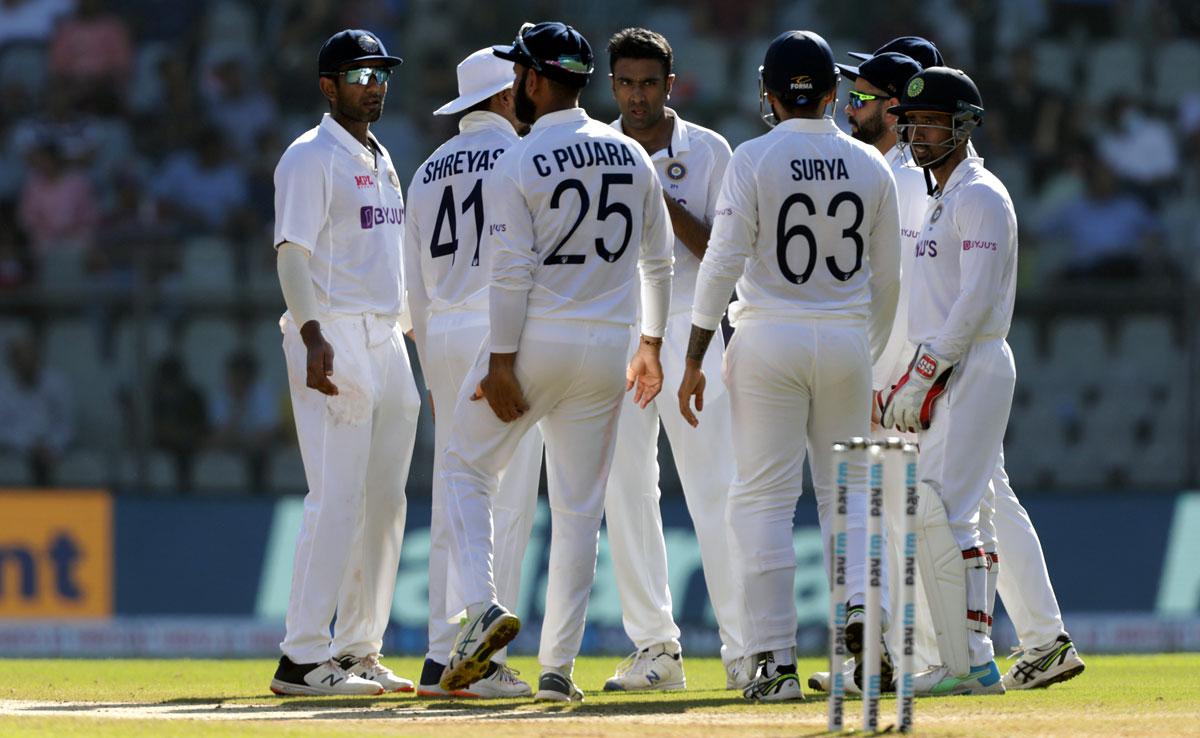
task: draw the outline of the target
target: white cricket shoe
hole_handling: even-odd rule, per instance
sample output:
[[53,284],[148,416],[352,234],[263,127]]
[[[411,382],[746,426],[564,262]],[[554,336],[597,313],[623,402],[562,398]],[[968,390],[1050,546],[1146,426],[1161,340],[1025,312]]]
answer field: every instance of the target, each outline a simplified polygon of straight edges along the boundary
[[1006,690],[994,660],[983,664],[972,666],[969,673],[961,677],[952,675],[948,666],[940,665],[914,675],[913,680],[914,694],[918,696],[943,696],[965,694],[975,695],[992,694],[1004,694]]
[[532,696],[532,690],[529,684],[518,677],[519,672],[502,663],[494,662],[494,666],[488,675],[455,694],[460,697],[487,699],[520,698]]
[[519,619],[499,604],[490,604],[475,616],[464,618],[451,653],[447,667],[439,682],[442,689],[448,692],[454,692],[465,688],[486,676],[490,668],[491,656],[514,639],[521,628]]
[[412,681],[398,676],[389,668],[381,663],[379,654],[375,653],[364,657],[357,657],[350,655],[341,656],[336,660],[342,668],[351,674],[380,684],[386,692],[414,692],[414,685]]
[[583,701],[585,695],[573,682],[570,675],[561,669],[553,668],[544,668],[539,680],[539,688],[534,697],[534,701],[559,701],[564,702]]
[[797,674],[795,664],[783,665],[775,664],[773,652],[765,652],[758,655],[756,676],[743,691],[744,697],[750,700],[768,702],[773,701],[804,700],[803,694]]
[[[847,659],[843,666],[843,682],[845,693],[849,695],[861,695],[861,690],[854,678],[856,666],[854,659]],[[830,689],[830,671],[818,671],[809,676],[807,683],[810,689],[828,693]]]
[[1043,688],[1071,679],[1085,670],[1085,664],[1078,654],[1069,636],[1063,633],[1050,643],[1044,646],[1020,652],[1018,661],[1009,669],[1002,679],[1004,687],[1016,690]]
[[744,690],[754,678],[756,670],[757,662],[753,654],[730,660],[724,664],[726,673],[726,690]]
[[603,691],[639,691],[656,690],[661,691],[686,689],[686,681],[682,662],[681,647],[677,644],[667,642],[655,645],[636,651],[619,664],[614,675],[605,682]]
[[277,695],[300,696],[332,696],[375,695],[384,694],[384,687],[378,682],[349,673],[336,661],[332,659],[324,662],[297,664],[286,656],[282,656],[270,686],[271,691]]

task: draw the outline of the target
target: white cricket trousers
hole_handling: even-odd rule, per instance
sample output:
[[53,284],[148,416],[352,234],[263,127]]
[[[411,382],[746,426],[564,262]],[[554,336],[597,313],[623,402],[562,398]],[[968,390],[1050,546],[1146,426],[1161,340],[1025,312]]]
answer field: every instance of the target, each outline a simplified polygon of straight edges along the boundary
[[[984,538],[985,519],[994,507],[995,492],[991,482],[1001,459],[1003,437],[1007,426],[1015,384],[1015,367],[1010,349],[1000,338],[975,342],[955,368],[944,394],[934,407],[931,427],[919,434],[918,480],[939,493],[945,508],[950,531],[960,549],[984,548],[990,551],[994,542]],[[983,568],[967,570],[968,610],[986,610],[987,571]],[[985,663],[995,656],[990,636],[970,630],[968,638],[972,666]]]
[[[744,646],[748,654],[790,648],[796,645],[797,615],[795,605],[793,521],[797,501],[802,492],[803,466],[807,448],[825,544],[825,561],[829,572],[831,521],[836,478],[832,466],[832,443],[868,433],[871,389],[871,361],[865,322],[845,319],[776,319],[741,319],[724,358],[724,377],[731,399],[736,476],[729,494],[727,516],[734,562],[742,588]],[[848,515],[847,595],[850,600],[862,597],[864,573],[866,457],[850,464]]]
[[[455,612],[447,607],[447,588],[451,586],[449,529],[445,505],[445,489],[441,477],[441,462],[460,392],[473,393],[474,385],[464,388],[464,379],[473,366],[488,332],[487,313],[446,313],[434,313],[430,318],[423,356],[428,366],[422,367],[436,410],[429,562],[429,597],[428,648],[426,657],[440,663],[446,663],[459,626],[448,621]],[[511,462],[501,475],[493,507],[495,536],[494,565],[499,602],[511,610],[519,601],[523,557],[533,523],[541,467],[542,443],[540,432],[533,427],[518,445]],[[503,650],[493,658],[504,662],[506,656]]]
[[[659,470],[657,459],[660,418],[669,441],[700,550],[703,573],[722,639],[722,658],[727,662],[745,656],[739,623],[741,608],[731,567],[725,515],[729,487],[734,475],[729,397],[719,374],[724,342],[718,334],[703,363],[707,382],[699,427],[693,428],[682,418],[674,391],[681,382],[691,322],[690,313],[679,313],[670,317],[661,354],[664,377],[664,393],[644,409],[627,402],[622,405],[618,437],[607,489],[605,507],[606,525],[625,631],[639,650],[660,642],[678,642],[680,632],[674,620],[660,507]],[[634,330],[629,356],[636,350],[641,335]]]
[[[1013,491],[1006,472],[1002,452],[991,482],[995,497],[995,508],[990,517],[984,507],[982,538],[988,551],[988,541],[994,541],[999,560],[998,593],[1015,628],[1022,649],[1030,649],[1046,645],[1066,631],[1059,606],[1051,582],[1038,535],[1028,514]],[[940,662],[932,621],[928,618],[919,572],[915,595],[915,621],[914,668],[919,671]],[[893,655],[900,653],[902,632],[894,626],[887,636]],[[898,546],[890,548],[893,562],[900,562]],[[892,578],[893,593],[898,592],[899,580]]]
[[[620,402],[627,401],[624,391],[629,326],[584,321],[528,318],[524,328],[514,367],[530,409],[510,424],[499,420],[485,400],[471,401],[465,390],[460,396],[443,460],[447,510],[451,535],[451,555],[461,581],[447,606],[455,613],[470,605],[497,601],[497,588],[493,573],[493,506],[500,472],[509,464],[520,441],[535,424],[539,424],[545,443],[551,515],[550,561],[539,657],[542,667],[570,668],[581,644],[590,588],[594,577],[605,490],[615,443]],[[485,344],[463,387],[475,385],[488,371],[489,350]]]
[[[314,663],[345,655],[364,656],[379,652],[390,614],[406,515],[405,487],[415,438],[420,402],[401,332],[394,319],[371,315],[321,316],[322,333],[335,350],[333,381],[341,393],[331,398],[305,386],[307,352],[294,323],[287,314],[281,322],[292,404],[308,488],[295,556],[282,652],[296,663]],[[331,619],[337,618],[331,639]]]
[[1050,579],[1039,537],[1027,512],[1014,493],[1004,466],[1003,451],[991,482],[995,493],[995,508],[992,516],[995,544],[999,560],[998,593],[1015,628],[1021,647],[1027,650],[1046,645],[1066,631],[1059,606]]

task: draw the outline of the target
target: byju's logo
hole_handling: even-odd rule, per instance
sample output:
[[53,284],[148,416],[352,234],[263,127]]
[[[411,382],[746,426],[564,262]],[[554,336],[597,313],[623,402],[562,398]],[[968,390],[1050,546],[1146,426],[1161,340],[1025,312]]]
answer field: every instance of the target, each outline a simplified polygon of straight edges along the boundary
[[404,212],[402,208],[385,208],[369,206],[363,206],[360,210],[360,227],[363,229],[370,229],[377,225],[388,224],[399,225],[403,223]]

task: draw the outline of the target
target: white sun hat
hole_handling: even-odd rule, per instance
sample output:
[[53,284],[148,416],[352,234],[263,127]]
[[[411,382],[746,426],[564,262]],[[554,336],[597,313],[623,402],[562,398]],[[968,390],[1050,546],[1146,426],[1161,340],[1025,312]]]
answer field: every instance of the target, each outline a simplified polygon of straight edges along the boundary
[[459,96],[434,111],[434,115],[449,115],[458,113],[510,87],[514,81],[513,64],[494,55],[491,46],[474,52],[457,66],[457,75]]

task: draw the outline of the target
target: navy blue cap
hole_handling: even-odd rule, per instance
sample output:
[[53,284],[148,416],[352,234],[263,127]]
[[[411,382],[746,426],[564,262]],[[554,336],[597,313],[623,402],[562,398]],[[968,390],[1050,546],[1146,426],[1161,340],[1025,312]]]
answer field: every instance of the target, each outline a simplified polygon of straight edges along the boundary
[[839,75],[829,46],[822,37],[812,31],[787,31],[776,37],[767,49],[761,69],[762,84],[766,89],[780,96],[785,103],[791,105],[804,105],[814,102],[836,86]]
[[498,57],[529,67],[550,78],[568,85],[582,87],[586,85],[594,68],[594,58],[591,46],[583,35],[570,26],[560,22],[543,22],[535,24],[525,23],[519,31],[513,45],[492,46],[493,53]]
[[977,125],[981,125],[984,113],[982,98],[973,80],[961,70],[944,67],[932,67],[923,70],[908,81],[899,104],[888,108],[887,112],[900,118],[902,123],[907,113],[917,111],[945,112],[955,117],[964,116],[974,119]]
[[904,36],[893,39],[877,49],[872,55],[862,52],[849,52],[848,55],[861,61],[865,60],[883,53],[892,52],[903,54],[910,57],[916,61],[924,68],[944,65],[943,57],[934,43],[920,36]]
[[336,33],[327,40],[319,52],[318,67],[320,75],[336,74],[341,67],[349,63],[365,61],[382,61],[393,67],[402,63],[402,58],[388,55],[384,45],[376,35],[369,31],[356,29],[348,29]]
[[889,96],[898,98],[902,95],[907,81],[922,70],[922,65],[907,55],[891,52],[886,52],[869,58],[857,67],[841,64],[836,64],[842,73],[851,80],[862,78],[877,88],[886,92]]

